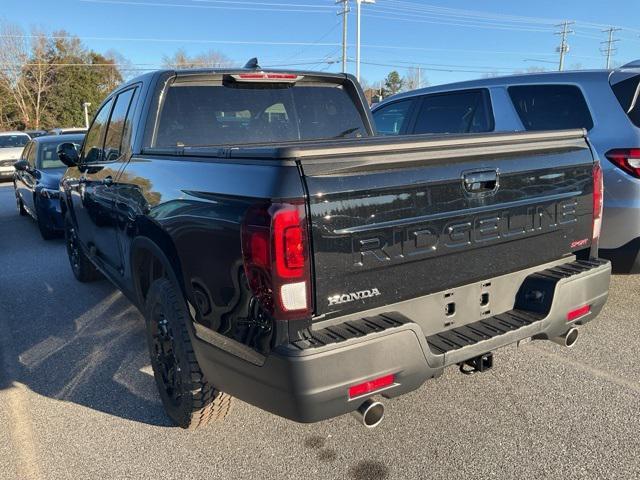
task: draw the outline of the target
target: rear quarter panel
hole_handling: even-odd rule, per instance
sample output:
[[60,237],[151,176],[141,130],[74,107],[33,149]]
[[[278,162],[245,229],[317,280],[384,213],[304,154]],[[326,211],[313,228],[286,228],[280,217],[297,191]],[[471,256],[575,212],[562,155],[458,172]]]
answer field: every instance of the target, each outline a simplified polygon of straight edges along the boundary
[[251,308],[251,296],[245,279],[241,248],[241,227],[247,207],[264,199],[302,198],[304,194],[298,170],[295,164],[271,163],[262,161],[252,164],[234,160],[229,162],[198,158],[145,157],[141,156],[132,159],[118,180],[119,194],[115,204],[118,217],[118,234],[125,264],[125,282],[133,288],[135,283],[132,277],[132,244],[137,237],[148,237],[163,249],[165,254],[174,266],[184,288],[184,293],[197,322],[205,327],[262,353],[268,353],[276,330],[272,325],[256,318]]

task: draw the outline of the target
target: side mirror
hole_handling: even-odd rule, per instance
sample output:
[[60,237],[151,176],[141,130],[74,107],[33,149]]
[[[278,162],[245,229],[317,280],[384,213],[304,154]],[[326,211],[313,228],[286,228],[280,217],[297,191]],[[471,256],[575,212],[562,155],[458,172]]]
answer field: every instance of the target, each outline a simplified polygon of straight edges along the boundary
[[66,142],[61,144],[57,146],[57,153],[58,157],[62,163],[69,167],[73,167],[77,166],[79,159],[79,153],[75,144],[70,142]]
[[24,160],[20,160],[15,163],[14,164],[14,168],[18,171],[28,171],[30,167],[28,161]]

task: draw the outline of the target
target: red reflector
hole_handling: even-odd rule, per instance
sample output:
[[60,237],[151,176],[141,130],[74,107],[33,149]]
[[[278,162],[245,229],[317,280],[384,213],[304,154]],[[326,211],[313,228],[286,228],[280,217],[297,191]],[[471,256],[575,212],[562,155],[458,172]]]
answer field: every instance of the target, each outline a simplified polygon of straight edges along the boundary
[[589,313],[591,309],[590,305],[585,305],[567,313],[567,321],[572,321],[585,315]]
[[395,380],[395,374],[384,376],[376,379],[353,386],[349,388],[349,398],[355,398],[384,388],[394,384]]

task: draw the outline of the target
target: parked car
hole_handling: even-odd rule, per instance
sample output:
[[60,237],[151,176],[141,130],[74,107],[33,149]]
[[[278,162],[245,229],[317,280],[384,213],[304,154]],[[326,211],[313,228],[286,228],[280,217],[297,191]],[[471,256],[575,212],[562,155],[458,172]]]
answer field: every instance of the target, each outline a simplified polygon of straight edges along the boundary
[[87,129],[82,127],[74,127],[72,128],[54,128],[50,130],[49,129],[48,135],[66,135],[81,134],[85,134],[87,131]]
[[48,132],[45,130],[25,130],[24,133],[28,134],[31,138],[35,138],[43,136],[48,135]]
[[53,238],[63,231],[63,220],[60,207],[60,181],[67,167],[58,159],[57,148],[62,142],[70,142],[79,147],[85,135],[68,135],[63,139],[58,136],[43,136],[32,139],[24,149],[21,159],[15,164],[14,187],[18,212],[22,215],[29,215],[36,220],[42,237],[47,240]]
[[25,145],[29,142],[30,138],[26,133],[14,131],[16,132],[0,132],[0,180],[6,180],[13,177],[14,169],[14,164],[20,157]]
[[370,428],[381,422],[385,407],[371,398],[378,394],[390,398],[412,391],[450,366],[459,365],[466,373],[490,369],[494,350],[524,339],[553,339],[568,347],[576,342],[579,326],[596,318],[607,298],[611,264],[596,258],[602,195],[601,170],[582,130],[444,137],[376,137],[362,91],[353,76],[330,73],[261,71],[254,61],[245,69],[156,71],[130,81],[109,95],[96,114],[80,152],[70,143],[59,146],[60,157],[69,167],[61,182],[67,249],[74,276],[84,283],[105,274],[143,313],[154,376],[166,411],[176,424],[189,429],[226,416],[233,396],[265,410],[299,422],[314,422],[353,411]]
[[638,99],[640,91],[640,61],[612,70],[537,73],[476,80],[426,88],[390,97],[372,109],[378,132],[385,135],[439,133],[465,133],[556,130],[571,128],[583,128],[588,131],[589,139],[602,163],[605,187],[602,235],[600,240],[601,256],[611,259],[616,272],[640,272],[640,103]]

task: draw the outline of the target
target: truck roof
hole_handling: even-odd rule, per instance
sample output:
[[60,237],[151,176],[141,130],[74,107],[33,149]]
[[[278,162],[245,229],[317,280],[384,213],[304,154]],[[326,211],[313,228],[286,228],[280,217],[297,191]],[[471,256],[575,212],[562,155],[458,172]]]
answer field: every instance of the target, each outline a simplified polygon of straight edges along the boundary
[[305,76],[311,76],[338,79],[350,78],[355,82],[355,78],[352,74],[326,72],[306,70],[285,69],[264,67],[265,68],[227,67],[222,68],[195,68],[161,69],[146,73],[136,77],[123,84],[122,87],[137,83],[150,81],[153,78],[167,74],[179,76],[198,75],[206,75],[235,74],[261,71],[277,73],[287,73]]

